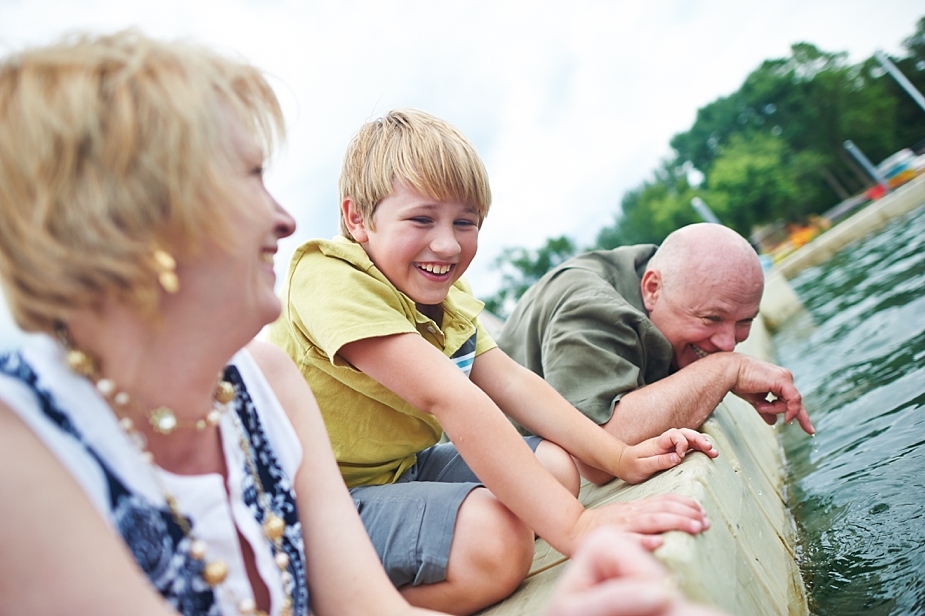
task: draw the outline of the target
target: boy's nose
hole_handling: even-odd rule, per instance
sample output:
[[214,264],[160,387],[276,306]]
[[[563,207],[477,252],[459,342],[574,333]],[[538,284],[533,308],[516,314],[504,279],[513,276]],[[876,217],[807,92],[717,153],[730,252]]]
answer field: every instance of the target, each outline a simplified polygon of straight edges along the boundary
[[460,250],[460,245],[455,234],[455,230],[451,227],[448,229],[442,228],[436,229],[433,237],[430,243],[430,247],[433,252],[442,256],[455,256]]

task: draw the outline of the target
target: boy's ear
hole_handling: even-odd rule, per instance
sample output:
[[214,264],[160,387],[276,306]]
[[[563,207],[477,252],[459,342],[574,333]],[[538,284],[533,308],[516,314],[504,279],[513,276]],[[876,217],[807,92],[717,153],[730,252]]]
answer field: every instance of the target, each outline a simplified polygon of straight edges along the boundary
[[359,243],[363,243],[368,241],[368,236],[367,225],[357,207],[356,203],[352,197],[346,197],[343,201],[341,205],[343,217],[347,228],[355,240]]
[[644,305],[647,311],[651,312],[659,297],[662,284],[660,271],[651,269],[645,272],[641,281],[641,292]]

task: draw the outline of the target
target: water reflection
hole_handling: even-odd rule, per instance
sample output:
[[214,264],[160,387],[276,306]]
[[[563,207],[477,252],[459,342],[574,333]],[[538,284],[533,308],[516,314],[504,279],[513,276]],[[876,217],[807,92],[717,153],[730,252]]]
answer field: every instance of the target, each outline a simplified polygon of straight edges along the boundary
[[922,614],[925,607],[925,361],[925,208],[920,208],[873,236],[844,250],[826,264],[806,270],[791,281],[807,310],[788,322],[773,338],[778,360],[792,370],[818,432],[816,439],[798,438],[794,431],[782,431],[790,468],[789,497],[802,534],[801,565],[811,597],[811,607],[816,614]]

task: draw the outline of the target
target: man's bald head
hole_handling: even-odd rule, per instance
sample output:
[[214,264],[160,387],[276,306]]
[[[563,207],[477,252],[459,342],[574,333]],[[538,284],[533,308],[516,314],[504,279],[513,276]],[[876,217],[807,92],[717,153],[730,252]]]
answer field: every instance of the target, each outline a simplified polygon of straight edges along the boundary
[[650,260],[642,281],[643,300],[653,324],[667,337],[673,348],[675,368],[681,368],[710,353],[730,351],[747,336],[752,321],[757,314],[763,289],[763,272],[760,261],[754,249],[742,236],[725,226],[711,223],[697,223],[679,229],[668,236]]
[[726,226],[712,223],[696,223],[681,228],[673,232],[665,239],[647,265],[647,270],[654,269],[661,272],[663,285],[671,289],[676,285],[701,284],[704,279],[731,278],[740,280],[744,290],[752,290],[757,286],[763,287],[763,269],[755,251],[745,238]]

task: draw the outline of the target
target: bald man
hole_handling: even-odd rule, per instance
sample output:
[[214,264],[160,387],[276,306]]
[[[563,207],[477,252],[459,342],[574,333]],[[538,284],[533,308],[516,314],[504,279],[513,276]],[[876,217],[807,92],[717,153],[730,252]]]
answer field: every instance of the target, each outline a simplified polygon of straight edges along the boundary
[[[727,393],[732,392],[751,403],[770,426],[780,413],[788,423],[795,419],[808,434],[814,431],[789,370],[733,351],[736,344],[746,339],[759,308],[765,278],[757,254],[746,240],[726,226],[700,222],[675,231],[660,245],[629,246],[577,255],[549,272],[523,295],[497,340],[501,349],[518,362],[541,376],[582,412],[624,442],[636,443],[673,427],[699,428]],[[583,476],[598,484],[613,478],[579,463]],[[777,399],[768,402],[768,392]]]

